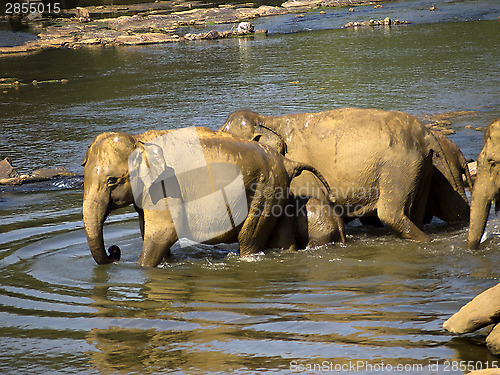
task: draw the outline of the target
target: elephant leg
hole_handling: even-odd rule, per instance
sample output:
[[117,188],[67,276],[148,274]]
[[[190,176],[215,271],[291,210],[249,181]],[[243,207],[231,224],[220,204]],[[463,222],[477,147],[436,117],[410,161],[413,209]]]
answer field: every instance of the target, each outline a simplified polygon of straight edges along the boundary
[[383,201],[378,207],[378,215],[381,221],[400,234],[403,238],[420,242],[427,242],[431,239],[421,230],[406,216],[402,207],[398,209],[394,210],[394,201]]
[[[387,172],[381,174],[379,185],[380,193],[377,205],[377,214],[380,220],[397,232],[406,239],[422,242],[426,242],[430,241],[429,237],[411,221],[407,214],[410,213],[421,178],[422,164],[418,163],[400,166],[388,163],[387,168]],[[413,176],[413,181],[409,180],[407,176]],[[413,165],[414,171],[410,166]]]
[[468,201],[457,191],[452,187],[448,180],[444,177],[442,173],[435,169],[432,176],[431,193],[431,198],[428,204],[428,211],[442,220],[449,223],[464,222],[468,222],[470,215],[470,207]]
[[296,250],[297,245],[296,244],[295,234],[293,230],[294,224],[294,219],[285,215],[282,215],[278,220],[271,235],[266,243],[266,248],[274,248],[292,251]]
[[134,205],[134,207],[139,216],[139,226],[141,234],[141,236],[144,240],[144,213],[143,209],[139,208],[138,206]]
[[240,255],[244,256],[256,253],[263,249],[278,218],[273,212],[279,204],[281,209],[285,204],[274,196],[265,196],[266,188],[271,185],[259,182],[250,206],[248,215],[238,235],[238,240],[240,247]]
[[422,229],[425,221],[426,217],[427,202],[429,198],[433,174],[432,156],[430,154],[424,161],[423,168],[420,174],[421,178],[419,180],[421,181],[417,190],[415,197],[411,206],[411,210],[410,219],[420,229]]
[[170,247],[178,240],[177,235],[170,212],[167,210],[144,210],[144,238],[143,249],[138,262],[139,265],[145,267],[154,267],[161,263],[164,259],[170,255]]

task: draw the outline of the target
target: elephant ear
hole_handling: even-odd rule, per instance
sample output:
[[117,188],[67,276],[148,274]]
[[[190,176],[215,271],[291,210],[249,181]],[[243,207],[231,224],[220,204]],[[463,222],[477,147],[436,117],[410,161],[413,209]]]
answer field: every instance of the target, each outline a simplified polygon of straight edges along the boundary
[[90,147],[90,145],[89,145],[86,150],[83,163],[82,162],[82,166],[85,166],[87,164],[89,151]]
[[262,126],[260,126],[266,130],[264,133],[260,133],[256,134],[252,140],[260,143],[265,144],[278,151],[280,154],[285,155],[287,152],[287,145],[283,138],[276,133]]

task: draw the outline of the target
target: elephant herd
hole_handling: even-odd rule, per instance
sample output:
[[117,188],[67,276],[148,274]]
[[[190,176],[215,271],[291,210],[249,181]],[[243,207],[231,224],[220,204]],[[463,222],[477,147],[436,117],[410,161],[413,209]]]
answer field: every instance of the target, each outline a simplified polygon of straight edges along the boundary
[[113,245],[106,254],[103,235],[103,223],[112,210],[133,204],[139,215],[143,246],[138,264],[152,268],[168,258],[171,246],[182,237],[210,244],[239,242],[241,256],[256,253],[266,248],[297,249],[345,240],[344,223],[358,219],[364,224],[387,225],[405,239],[424,242],[430,238],[422,229],[434,216],[446,222],[470,222],[468,248],[478,248],[483,234],[492,200],[500,209],[500,120],[493,121],[486,132],[484,147],[479,156],[470,209],[464,187],[472,185],[466,161],[458,147],[444,135],[430,130],[409,114],[375,109],[342,108],[323,112],[268,116],[245,110],[232,113],[217,132],[202,127],[158,131],[153,130],[137,135],[110,132],[98,135],[86,152],[84,166],[84,192],[83,209],[85,233],[94,260],[100,265],[120,259],[120,249]]

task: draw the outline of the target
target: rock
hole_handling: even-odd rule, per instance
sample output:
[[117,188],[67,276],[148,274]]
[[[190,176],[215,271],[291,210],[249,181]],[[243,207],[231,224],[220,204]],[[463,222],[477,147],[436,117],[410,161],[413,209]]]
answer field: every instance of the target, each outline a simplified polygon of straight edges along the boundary
[[236,33],[240,35],[243,35],[250,34],[254,33],[254,26],[249,22],[240,22],[236,30]]
[[36,170],[32,172],[31,176],[33,177],[40,178],[52,179],[52,178],[68,176],[73,176],[77,175],[69,171],[65,168],[61,166],[58,166],[54,168],[41,168]]
[[446,128],[452,125],[452,122],[449,120],[439,120],[432,124],[430,124],[431,127],[436,128]]
[[289,0],[284,3],[281,4],[281,6],[286,8],[293,7],[302,7],[306,6],[308,7],[315,6],[319,6],[322,2],[324,0]]
[[450,332],[457,334],[469,333],[488,325],[498,323],[500,320],[500,284],[497,285],[481,293],[463,307],[443,324],[443,328]]
[[447,135],[451,135],[456,134],[456,131],[452,129],[440,129],[439,131],[443,134],[447,136]]
[[344,24],[344,28],[348,28],[362,26],[379,26],[383,25],[387,26],[394,25],[402,25],[409,24],[409,22],[396,20],[392,21],[389,17],[386,17],[386,18],[382,20],[378,20],[372,19],[368,21],[356,22],[350,22],[345,25]]
[[500,375],[500,369],[496,368],[487,368],[489,369],[476,370],[469,373],[466,375]]
[[486,342],[487,347],[489,351],[493,354],[497,356],[500,356],[500,324],[497,324],[489,334],[487,337]]
[[90,18],[89,12],[86,8],[78,7],[76,9],[76,13],[75,17],[78,21],[82,23],[86,22],[90,22],[91,19]]
[[42,15],[43,14],[36,11],[34,12],[30,12],[25,18],[25,20],[30,22],[37,21],[41,20],[42,19]]
[[[178,28],[185,26],[230,23],[234,23],[261,17],[294,13],[302,13],[310,9],[321,7],[353,6],[372,3],[368,0],[289,0],[280,6],[262,5],[255,9],[252,3],[243,4],[225,5],[207,8],[205,4],[192,3],[180,4],[173,2],[162,1],[151,3],[129,4],[125,7],[119,5],[91,6],[65,11],[65,17],[57,19],[57,23],[44,24],[37,40],[25,42],[22,46],[6,47],[0,47],[0,56],[10,54],[22,55],[49,49],[72,48],[78,48],[89,46],[131,45],[174,42],[182,40],[215,39],[231,36],[242,35],[256,33],[240,29],[239,33],[218,31],[218,36],[213,32],[204,35],[198,34],[189,34],[185,37],[180,37],[176,35]],[[267,34],[267,30],[260,30],[258,34]],[[94,22],[89,22],[92,16]]]
[[0,185],[20,185],[30,183],[46,181],[56,178],[65,177],[81,177],[80,175],[70,172],[65,168],[60,166],[53,168],[43,168],[35,170],[30,175],[24,174],[21,175],[13,169],[9,159],[6,158],[0,162]]
[[221,37],[219,33],[217,31],[213,30],[212,30],[208,32],[203,34],[202,35],[201,39],[206,39],[211,40],[218,39]]
[[0,162],[0,179],[6,179],[15,178],[19,177],[19,173],[14,169],[11,163],[9,158],[6,157],[6,158],[1,161]]

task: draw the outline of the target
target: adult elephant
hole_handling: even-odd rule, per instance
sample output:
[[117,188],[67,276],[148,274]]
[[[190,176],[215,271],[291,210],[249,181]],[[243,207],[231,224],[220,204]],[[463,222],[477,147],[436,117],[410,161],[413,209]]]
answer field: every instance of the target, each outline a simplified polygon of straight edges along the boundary
[[[332,193],[337,203],[345,207],[344,217],[349,218],[378,216],[381,221],[392,228],[404,238],[419,241],[428,241],[429,237],[422,230],[429,191],[433,175],[433,161],[439,165],[439,172],[451,186],[454,192],[459,190],[458,184],[450,168],[439,143],[433,134],[414,117],[406,113],[373,109],[343,108],[317,113],[302,113],[279,116],[264,116],[248,110],[240,110],[231,114],[219,131],[234,134],[244,138],[265,143],[279,150],[289,158],[315,166],[325,177],[332,189]],[[318,197],[317,184],[313,176],[303,176],[294,179],[291,186],[295,195]],[[465,195],[461,198],[468,206]],[[456,199],[459,193],[451,198]]]
[[[150,131],[137,135],[122,133],[104,133],[97,136],[86,152],[84,164],[84,185],[83,214],[86,237],[94,260],[100,265],[120,259],[120,249],[115,246],[110,247],[108,256],[104,248],[103,227],[104,221],[112,210],[133,204],[140,216],[140,228],[144,240],[143,247],[138,263],[142,266],[157,266],[170,252],[170,247],[180,238],[184,237],[210,244],[239,241],[241,255],[251,254],[262,250],[288,200],[288,190],[291,179],[305,170],[315,171],[328,190],[328,185],[314,168],[288,160],[268,146],[244,140],[229,134],[221,134],[205,128],[187,128],[178,130]],[[287,242],[282,247],[293,249],[295,245],[292,228],[288,228]]]
[[477,173],[472,194],[470,221],[467,246],[471,249],[475,249],[479,247],[481,238],[485,229],[492,201],[495,201],[495,212],[498,212],[500,208],[500,119],[497,119],[488,126],[484,139],[484,146],[478,157],[477,164]]

